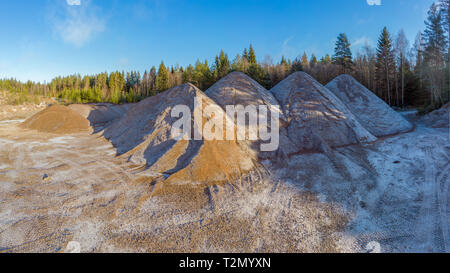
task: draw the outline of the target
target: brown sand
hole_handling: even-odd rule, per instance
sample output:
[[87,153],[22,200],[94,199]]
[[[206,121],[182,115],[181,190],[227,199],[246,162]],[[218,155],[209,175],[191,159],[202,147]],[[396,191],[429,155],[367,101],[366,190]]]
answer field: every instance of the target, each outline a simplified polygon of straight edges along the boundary
[[90,130],[89,121],[73,110],[65,106],[57,105],[53,105],[31,117],[22,124],[22,127],[43,132],[58,134],[70,134],[82,132],[89,132]]
[[[142,101],[130,109],[124,117],[114,123],[104,131],[104,136],[111,141],[121,155],[129,161],[141,166],[156,177],[163,178],[169,182],[194,185],[198,183],[207,184],[229,181],[237,178],[255,167],[254,159],[234,141],[207,141],[193,140],[187,141],[183,140],[177,141],[171,138],[171,132],[172,124],[177,120],[171,117],[172,107],[179,105],[187,105],[194,113],[194,98],[201,99],[204,107],[216,104],[201,91],[191,84],[184,84]],[[202,122],[206,123],[206,117]]]

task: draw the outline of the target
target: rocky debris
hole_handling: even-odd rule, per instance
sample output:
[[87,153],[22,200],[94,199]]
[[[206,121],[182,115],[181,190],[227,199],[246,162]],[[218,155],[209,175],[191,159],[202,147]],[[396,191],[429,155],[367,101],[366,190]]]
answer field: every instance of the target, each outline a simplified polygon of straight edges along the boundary
[[[261,141],[249,141],[249,147],[253,147],[253,153],[257,154],[260,159],[272,158],[278,155],[283,157],[292,152],[298,152],[295,144],[288,139],[286,128],[282,127],[286,125],[286,119],[276,98],[267,90],[254,80],[242,72],[232,72],[220,80],[207,90],[205,94],[211,98],[216,103],[226,110],[226,107],[230,105],[234,106],[241,105],[245,107],[250,106],[255,106],[257,110],[259,106],[263,105],[272,111],[277,112],[279,116],[280,136],[279,148],[277,151],[269,152],[261,152],[260,147]],[[267,130],[270,131],[272,130],[270,121],[270,117],[267,118]],[[259,125],[252,130],[259,131],[261,125]],[[258,119],[262,113],[258,111]]]
[[412,125],[382,100],[356,80],[351,75],[340,75],[326,85],[326,88],[333,92],[350,110],[354,115],[361,125],[365,127],[369,132],[378,137],[407,132],[412,129]]
[[449,128],[450,126],[450,103],[448,103],[441,108],[430,113],[424,117],[424,122],[427,127],[438,128]]
[[377,139],[361,125],[350,111],[333,93],[323,86],[309,75],[303,72],[295,72],[270,90],[282,105],[284,112],[289,124],[287,128],[288,135],[291,140],[302,151],[321,152],[329,150],[331,148],[373,141]]
[[78,113],[68,107],[60,105],[53,105],[38,113],[31,117],[23,123],[21,125],[23,128],[35,130],[48,133],[61,134],[71,134],[83,132],[90,132],[91,128],[89,125],[89,121]]

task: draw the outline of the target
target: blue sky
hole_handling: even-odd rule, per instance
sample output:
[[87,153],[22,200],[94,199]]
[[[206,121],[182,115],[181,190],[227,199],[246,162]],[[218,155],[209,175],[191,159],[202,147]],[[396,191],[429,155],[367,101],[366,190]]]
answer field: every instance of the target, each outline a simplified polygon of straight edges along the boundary
[[[339,33],[345,32],[351,41],[354,53],[367,41],[374,46],[381,29],[385,26],[395,34],[403,27],[411,44],[418,31],[423,29],[426,13],[433,0],[287,0],[146,0],[0,0],[0,78],[13,77],[22,80],[47,81],[58,75],[81,74],[92,74],[104,71],[123,70],[136,70],[143,71],[157,65],[163,60],[169,65],[194,63],[198,58],[212,61],[221,48],[232,58],[252,42],[260,61],[269,54],[277,63],[282,55],[293,59],[305,51],[309,54],[314,53],[319,57],[333,52],[335,39]],[[369,5],[368,1],[376,2],[381,1],[381,5]]]

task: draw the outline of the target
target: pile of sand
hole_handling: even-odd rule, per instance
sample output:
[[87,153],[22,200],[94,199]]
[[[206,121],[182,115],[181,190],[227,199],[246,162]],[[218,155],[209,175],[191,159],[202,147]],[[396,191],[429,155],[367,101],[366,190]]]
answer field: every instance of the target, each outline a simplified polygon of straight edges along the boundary
[[371,133],[377,137],[407,132],[412,129],[412,125],[390,107],[373,93],[349,75],[340,75],[325,86],[336,95],[352,112],[360,123],[362,125]]
[[116,120],[122,117],[134,104],[129,104],[117,105],[111,104],[104,103],[100,104],[73,104],[68,107],[77,112],[88,120],[96,132],[102,130]]
[[283,107],[284,112],[289,124],[287,128],[289,137],[301,151],[324,151],[331,147],[337,147],[364,142],[373,141],[377,139],[361,125],[350,111],[333,93],[323,86],[309,75],[303,72],[296,72],[281,82],[271,90],[272,94],[276,97]]
[[[228,181],[239,178],[245,173],[254,168],[253,158],[234,141],[178,140],[172,139],[171,132],[172,125],[179,119],[171,117],[171,110],[178,105],[187,105],[193,113],[199,110],[194,108],[194,99],[201,100],[204,108],[209,105],[214,105],[221,111],[221,107],[217,105],[201,91],[191,84],[184,84],[144,100],[134,106],[120,119],[115,122],[105,130],[104,135],[116,147],[119,154],[127,157],[130,162],[146,166],[147,170],[156,175],[165,178],[169,181],[183,183],[187,182],[212,183]],[[194,115],[192,114],[192,128],[194,128]],[[205,118],[203,124],[207,123]]]
[[[245,107],[251,105],[257,108],[261,105],[267,106],[267,109],[277,112],[280,118],[279,126],[282,127],[286,124],[286,119],[281,111],[281,107],[275,107],[280,105],[279,104],[275,97],[267,90],[254,80],[242,72],[232,72],[216,83],[205,92],[211,99],[225,110],[227,105],[241,105]],[[258,155],[260,159],[270,158],[276,155],[283,155],[283,156],[295,151],[295,145],[291,142],[287,136],[287,132],[285,128],[280,128],[280,143],[278,151],[270,152],[260,152],[261,141],[250,141],[249,146],[253,148],[253,153]],[[267,119],[268,130],[271,131],[271,126],[270,119]],[[259,127],[253,129],[259,132]],[[258,118],[261,113],[258,111]]]
[[427,127],[438,128],[449,128],[450,126],[450,103],[448,103],[441,108],[432,112],[425,116],[424,121],[424,122]]
[[91,129],[89,125],[89,121],[78,113],[68,107],[60,105],[53,105],[38,113],[33,116],[20,125],[24,128],[36,130],[42,132],[58,134],[70,134],[84,132],[89,132]]

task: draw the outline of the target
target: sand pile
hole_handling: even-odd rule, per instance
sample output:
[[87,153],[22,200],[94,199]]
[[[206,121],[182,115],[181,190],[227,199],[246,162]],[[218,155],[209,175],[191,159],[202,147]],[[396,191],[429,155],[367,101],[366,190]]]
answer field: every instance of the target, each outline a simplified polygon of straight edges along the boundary
[[[221,112],[221,107],[217,105],[201,91],[191,84],[184,84],[142,101],[134,106],[122,117],[105,130],[104,136],[112,142],[119,154],[127,157],[129,161],[139,165],[145,165],[150,172],[174,182],[189,182],[212,183],[237,179],[244,173],[254,168],[254,161],[251,156],[234,141],[179,140],[173,139],[171,135],[172,125],[180,118],[173,118],[170,113],[176,105],[185,105],[190,108],[192,115],[192,128],[194,128],[194,111],[203,110],[206,106],[213,105]],[[202,101],[202,109],[195,109],[194,100]],[[203,118],[203,125],[207,120]]]
[[38,113],[33,116],[27,120],[22,124],[22,127],[29,129],[37,130],[42,132],[58,134],[70,134],[82,132],[86,132],[90,131],[89,121],[78,113],[68,107],[60,105],[53,105]]
[[340,75],[325,86],[336,95],[352,112],[360,123],[362,125],[371,133],[375,136],[378,137],[406,132],[412,129],[412,125],[390,107],[373,93],[349,75]]
[[303,72],[294,73],[274,87],[271,91],[281,104],[289,123],[287,130],[289,138],[294,142],[301,151],[323,151],[330,147],[336,147],[363,142],[374,141],[376,138],[361,125],[347,107],[330,91],[315,80],[309,75]]
[[[279,104],[275,97],[267,90],[254,80],[242,72],[232,72],[216,83],[205,92],[211,99],[225,110],[227,105],[241,105],[245,107],[251,105],[258,108],[260,105],[264,105],[271,109],[279,114],[280,120],[279,126],[283,127],[286,123],[286,119],[280,108],[276,108]],[[260,152],[261,141],[250,141],[249,146],[253,148],[253,153],[257,154],[259,158],[263,159],[272,157],[276,155],[286,155],[291,152],[295,152],[295,145],[291,142],[287,136],[287,132],[285,128],[280,128],[280,143],[278,151],[270,152]],[[268,117],[267,129],[271,132],[271,125],[270,120]],[[259,126],[254,130],[259,131]],[[258,111],[258,117],[262,114]]]
[[436,128],[449,128],[450,126],[450,103],[448,103],[441,108],[432,112],[425,116],[424,121],[425,125],[429,127]]
[[103,103],[105,104],[73,104],[68,107],[77,112],[84,117],[89,120],[90,124],[96,131],[102,130],[116,120],[122,117],[134,104],[128,104],[118,105]]

